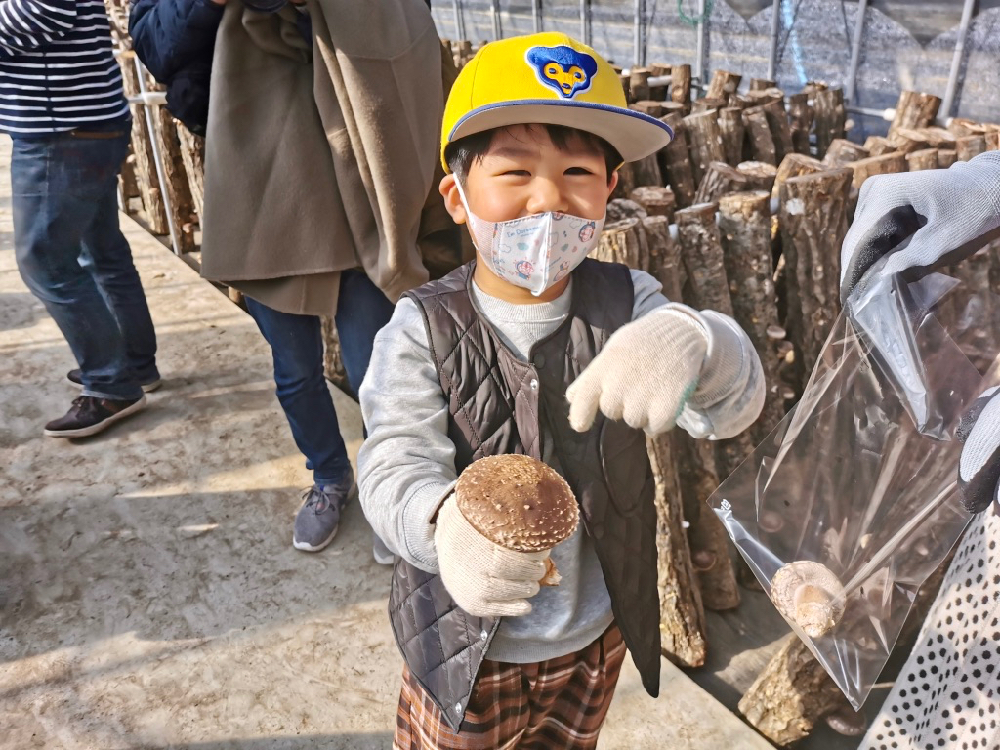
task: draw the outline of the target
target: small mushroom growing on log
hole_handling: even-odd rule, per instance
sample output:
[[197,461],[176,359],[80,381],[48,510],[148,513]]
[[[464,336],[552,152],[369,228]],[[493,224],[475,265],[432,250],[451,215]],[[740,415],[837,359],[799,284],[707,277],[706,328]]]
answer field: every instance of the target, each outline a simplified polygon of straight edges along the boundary
[[798,561],[783,565],[772,577],[770,598],[780,613],[790,622],[795,624],[811,638],[818,638],[836,626],[844,612],[843,585],[837,576],[824,565],[809,561]]
[[[456,486],[456,499],[459,510],[474,528],[495,544],[515,552],[542,552],[553,548],[573,534],[579,524],[579,513],[576,499],[566,481],[549,466],[528,456],[511,454],[485,457],[476,461],[463,471]],[[547,571],[539,583],[544,586],[557,586],[562,579],[552,560],[546,559]]]

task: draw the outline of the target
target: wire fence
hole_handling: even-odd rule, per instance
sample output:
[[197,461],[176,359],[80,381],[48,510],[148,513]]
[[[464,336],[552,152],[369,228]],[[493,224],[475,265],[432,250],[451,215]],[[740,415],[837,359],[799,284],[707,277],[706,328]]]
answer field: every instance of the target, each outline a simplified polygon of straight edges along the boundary
[[887,125],[879,113],[894,106],[901,90],[915,89],[941,97],[952,109],[940,115],[992,121],[1000,120],[1000,0],[432,0],[432,9],[442,37],[480,42],[543,30],[565,32],[589,44],[614,62],[625,67],[655,63],[690,63],[696,83],[707,81],[715,69],[733,70],[748,78],[772,79],[784,90],[799,91],[810,80],[845,88],[859,137],[884,133]]

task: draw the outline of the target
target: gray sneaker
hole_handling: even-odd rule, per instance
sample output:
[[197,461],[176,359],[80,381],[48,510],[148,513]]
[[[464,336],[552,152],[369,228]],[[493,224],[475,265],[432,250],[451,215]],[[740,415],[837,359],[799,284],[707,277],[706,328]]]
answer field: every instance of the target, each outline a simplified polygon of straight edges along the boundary
[[357,496],[357,487],[352,469],[340,483],[328,485],[314,485],[303,494],[304,502],[297,513],[294,525],[293,546],[300,551],[318,552],[330,544],[337,533],[342,509]]

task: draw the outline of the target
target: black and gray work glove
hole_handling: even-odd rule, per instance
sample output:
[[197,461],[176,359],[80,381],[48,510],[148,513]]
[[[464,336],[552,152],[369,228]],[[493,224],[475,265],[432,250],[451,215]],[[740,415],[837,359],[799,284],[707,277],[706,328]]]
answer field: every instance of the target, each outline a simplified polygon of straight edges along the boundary
[[[874,280],[864,275],[874,264],[888,255],[885,264],[873,272],[880,277],[901,273],[917,278],[940,267],[954,263],[974,253],[1000,226],[1000,152],[987,152],[968,162],[958,163],[946,170],[935,170],[875,177],[865,182],[860,192],[855,221],[844,242],[842,253],[841,297],[844,302],[859,283],[867,284]],[[983,393],[963,420],[958,436],[964,444],[960,462],[959,485],[963,504],[969,512],[980,513],[995,499],[1000,488],[1000,389],[993,388]]]
[[968,162],[960,162],[945,170],[931,170],[873,177],[866,181],[860,191],[855,220],[845,239],[842,250],[841,299],[845,302],[859,282],[867,283],[866,272],[886,255],[890,256],[878,273],[881,277],[901,272],[915,278],[963,259],[978,250],[1000,226],[1000,152],[986,152]]

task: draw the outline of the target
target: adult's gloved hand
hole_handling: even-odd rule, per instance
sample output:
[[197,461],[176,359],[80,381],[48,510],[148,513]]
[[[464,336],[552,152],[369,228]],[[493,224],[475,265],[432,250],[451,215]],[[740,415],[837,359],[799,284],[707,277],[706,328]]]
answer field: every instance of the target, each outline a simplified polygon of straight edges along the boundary
[[991,232],[1000,228],[1000,152],[987,152],[967,162],[957,163],[947,170],[934,170],[872,177],[861,187],[855,219],[842,247],[841,300],[845,301],[870,268],[884,256],[891,254],[879,274],[909,272],[916,278],[936,269],[963,259],[983,245]]
[[438,512],[435,537],[440,575],[447,591],[459,606],[471,615],[483,617],[518,616],[531,612],[531,605],[527,600],[537,594],[540,588],[539,582],[546,574],[545,560],[549,557],[550,549],[543,552],[516,552],[500,547],[481,534],[463,515],[457,504],[456,495],[452,494],[445,501]]
[[963,420],[958,431],[958,437],[964,444],[960,460],[959,481],[962,503],[969,512],[978,513],[988,508],[991,502],[997,500],[1000,487],[1000,388],[994,387],[983,393]]

